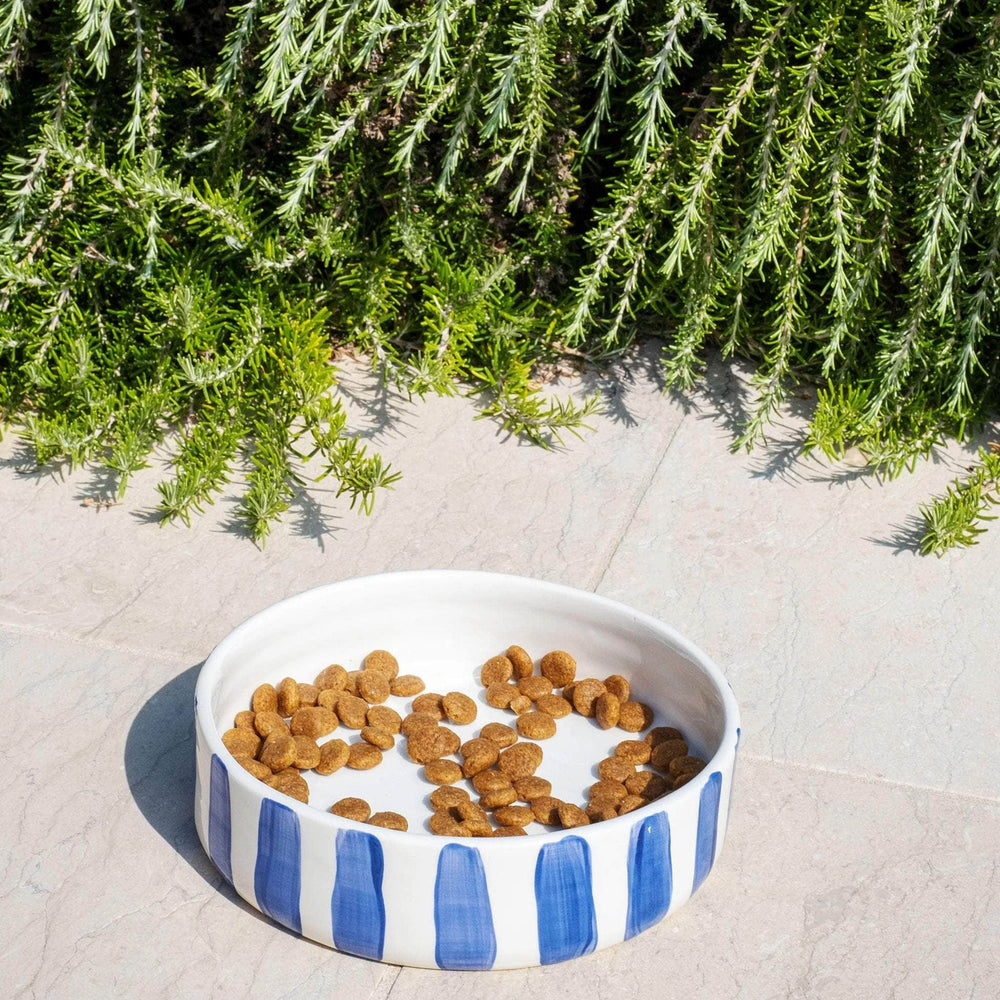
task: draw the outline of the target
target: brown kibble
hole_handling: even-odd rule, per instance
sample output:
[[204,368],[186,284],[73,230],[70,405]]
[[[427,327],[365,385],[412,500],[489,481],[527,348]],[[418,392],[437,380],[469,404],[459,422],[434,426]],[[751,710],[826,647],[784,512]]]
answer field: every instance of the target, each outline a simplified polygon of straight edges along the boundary
[[339,664],[330,664],[321,671],[316,677],[314,682],[315,686],[321,690],[343,690],[347,684],[347,672],[345,668]]
[[618,757],[609,757],[599,762],[597,766],[598,774],[601,779],[616,781],[624,784],[628,777],[635,773],[635,766],[625,759]]
[[439,811],[455,807],[463,802],[470,801],[470,796],[466,789],[458,787],[442,786],[430,794],[429,799],[432,808]]
[[406,697],[412,697],[421,693],[425,687],[423,680],[419,677],[411,674],[397,676],[390,681],[390,693],[395,696]]
[[279,715],[289,718],[297,712],[300,706],[298,684],[292,677],[285,677],[279,684],[277,688],[277,711]]
[[293,739],[296,745],[296,757],[293,765],[300,770],[307,770],[315,768],[321,761],[321,754],[320,747],[313,738],[302,735],[294,735]]
[[636,765],[642,765],[649,761],[651,754],[651,748],[649,744],[642,740],[624,740],[617,744],[615,748],[615,755],[624,759]]
[[261,762],[245,755],[234,755],[238,763],[246,770],[255,777],[267,783],[272,775],[271,769]]
[[619,728],[629,732],[639,732],[652,724],[653,718],[653,712],[646,704],[632,700],[621,702],[618,724]]
[[347,671],[347,679],[344,690],[349,693],[356,696],[358,695],[357,684],[358,679],[363,671],[359,669]]
[[444,759],[437,759],[426,762],[424,766],[424,773],[427,780],[436,785],[450,785],[462,779],[463,775],[462,767],[456,761]]
[[650,759],[651,766],[662,772],[666,772],[672,760],[686,756],[688,752],[688,744],[682,739],[664,741],[653,748]]
[[514,669],[513,665],[506,655],[491,656],[481,667],[480,676],[481,682],[485,688],[494,683],[505,683],[512,678]]
[[588,796],[591,800],[602,799],[600,798],[610,799],[616,802],[623,800],[629,794],[625,784],[619,781],[603,778],[589,787]]
[[607,691],[594,701],[594,716],[600,728],[609,729],[617,725],[620,717],[620,700],[614,695]]
[[526,742],[520,742],[500,752],[497,766],[499,770],[513,779],[530,776],[534,774],[543,759],[543,752],[541,747],[534,743]]
[[379,748],[367,742],[362,741],[350,745],[348,759],[346,764],[350,769],[365,770],[373,768],[381,762],[383,757],[382,752]]
[[319,775],[330,775],[346,764],[349,756],[349,746],[343,739],[335,739],[326,742],[320,746],[320,762],[313,768]]
[[225,747],[234,757],[247,756],[252,758],[256,756],[261,747],[262,742],[259,735],[252,729],[234,727],[223,733],[221,738]]
[[492,722],[484,725],[480,731],[480,738],[488,739],[502,749],[512,745],[517,742],[518,736],[514,729],[502,723]]
[[631,689],[629,681],[621,675],[615,674],[605,678],[604,683],[606,690],[617,697],[620,703],[630,700]]
[[485,695],[487,703],[494,707],[502,709],[509,707],[512,699],[519,693],[515,685],[505,682],[497,682],[488,686]]
[[586,678],[575,683],[572,692],[572,702],[577,712],[586,717],[593,717],[595,710],[595,703],[600,696],[606,692],[602,682],[593,678]]
[[290,720],[290,730],[293,735],[304,735],[316,738],[330,734],[337,728],[338,722],[337,715],[331,710],[318,706],[299,708]]
[[523,737],[531,739],[545,739],[554,736],[556,732],[556,722],[553,717],[542,711],[531,711],[517,717],[516,725],[518,733]]
[[546,713],[556,719],[562,718],[572,713],[573,707],[570,701],[563,697],[553,693],[543,695],[536,699],[535,704],[536,708]]
[[478,803],[485,809],[495,809],[512,804],[517,800],[517,794],[512,786],[504,788],[499,788],[485,792],[481,796]]
[[382,750],[387,750],[392,748],[395,742],[393,735],[377,727],[368,725],[362,728],[360,732],[361,739],[370,744]]
[[539,666],[542,675],[552,682],[553,687],[562,688],[574,681],[577,667],[575,659],[568,653],[562,650],[557,650],[546,653],[541,659]]
[[486,826],[492,833],[492,826],[489,821],[489,817],[483,808],[470,800],[459,803],[452,808],[462,819],[469,823],[479,826]]
[[346,693],[343,689],[321,689],[318,694],[316,702],[318,706],[326,708],[332,711],[336,711],[336,705],[340,697]]
[[698,771],[685,771],[672,778],[671,785],[671,790],[676,790],[697,776]]
[[286,722],[276,711],[263,710],[255,713],[254,722],[255,729],[260,736],[265,738],[273,732],[280,732],[289,733],[289,728]]
[[237,712],[234,721],[234,728],[249,729],[256,731],[254,725],[255,713],[251,710],[245,710]]
[[273,713],[277,711],[277,693],[274,687],[270,684],[262,684],[256,688],[252,695],[251,706],[255,713],[265,712],[269,712]]
[[551,795],[552,785],[548,780],[535,776],[514,779],[513,786],[520,800],[530,803],[538,797]]
[[477,715],[477,707],[475,701],[469,696],[459,692],[451,692],[442,697],[442,707],[447,718],[455,724],[460,725],[468,724],[474,721]]
[[303,803],[307,804],[309,799],[309,791],[308,784],[294,767],[290,767],[272,775],[267,783],[274,789]]
[[382,705],[375,705],[369,709],[365,717],[369,725],[374,726],[390,734],[399,734],[401,730],[402,720],[399,714],[392,708]]
[[541,795],[532,799],[530,803],[530,809],[534,818],[541,824],[553,826],[559,824],[559,809],[564,804],[562,800],[548,795]]
[[366,655],[363,661],[364,670],[380,672],[390,681],[397,677],[399,673],[399,664],[397,658],[391,653],[385,650],[378,649],[372,651]]
[[442,720],[445,716],[441,695],[433,692],[426,692],[414,698],[411,705],[411,713],[433,714],[438,721]]
[[364,699],[346,691],[338,697],[336,705],[336,715],[346,728],[360,730],[367,722],[367,713],[370,706]]
[[668,766],[670,775],[674,777],[687,773],[697,773],[705,767],[705,761],[696,756],[680,756],[672,758]]
[[384,811],[373,814],[367,821],[369,825],[405,832],[408,828],[408,823],[405,817],[398,813],[389,811]]
[[299,683],[298,686],[299,702],[301,707],[308,707],[316,705],[318,702],[319,689],[315,684]]
[[433,813],[428,822],[428,826],[432,833],[436,835],[447,836],[462,836],[464,832],[462,826],[458,820],[447,811],[440,810]]
[[668,785],[664,778],[652,771],[642,770],[626,779],[625,786],[629,794],[640,795],[648,801],[655,799],[666,793]]
[[447,756],[458,749],[458,738],[455,734],[441,726],[429,727],[421,726],[410,733],[407,738],[406,752],[414,762],[422,764]]
[[591,801],[586,807],[585,812],[590,822],[594,823],[603,821],[614,818],[618,815],[615,803],[607,799]]
[[329,812],[340,817],[365,823],[371,815],[371,807],[364,799],[353,797],[346,797],[333,804],[329,809]]
[[377,670],[365,669],[358,677],[356,684],[358,696],[362,698],[371,704],[380,704],[386,701],[390,694],[390,682],[387,676]]
[[504,826],[516,826],[525,827],[535,819],[532,808],[524,805],[503,805],[493,811],[497,821]]
[[424,712],[414,712],[406,716],[401,722],[400,731],[404,736],[409,737],[413,732],[419,728],[437,728],[439,724],[439,719],[435,715]]
[[293,765],[297,756],[297,748],[294,738],[286,732],[273,731],[265,740],[259,754],[259,760],[270,768],[271,772],[278,772]]
[[530,675],[533,671],[533,661],[529,654],[521,647],[517,645],[512,645],[505,650],[505,654],[512,664],[513,668],[513,678],[518,679]]
[[497,762],[500,751],[496,744],[487,739],[477,738],[468,741],[461,745],[459,752],[463,758],[462,770],[466,777],[472,777],[478,773],[490,767]]
[[491,791],[513,787],[511,777],[497,770],[490,768],[475,774],[472,778],[472,784],[476,791],[483,795]]
[[562,689],[561,696],[572,705],[573,698],[573,694],[576,684],[574,683],[567,685]]
[[576,804],[564,802],[558,811],[558,814],[561,825],[565,828],[573,828],[590,824],[590,819],[584,810]]
[[519,836],[523,836],[527,835],[525,830],[521,827],[509,826],[502,826],[494,829],[492,836],[496,837]]
[[531,710],[533,706],[533,702],[528,696],[521,694],[517,694],[512,697],[508,706],[510,710],[514,711],[516,715],[521,715]]
[[519,692],[527,696],[533,701],[542,696],[552,694],[553,690],[552,682],[547,678],[543,676],[531,675],[518,680],[516,686]]
[[617,810],[618,815],[623,815],[648,804],[648,800],[636,795],[629,795],[619,803]]
[[644,739],[653,749],[659,744],[670,740],[682,740],[683,736],[680,730],[673,727],[661,726],[652,728],[646,735]]

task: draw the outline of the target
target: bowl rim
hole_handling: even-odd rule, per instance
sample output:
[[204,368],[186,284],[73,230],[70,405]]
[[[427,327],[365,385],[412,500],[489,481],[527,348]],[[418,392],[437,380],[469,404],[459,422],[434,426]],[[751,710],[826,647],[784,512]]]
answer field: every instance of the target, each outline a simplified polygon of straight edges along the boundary
[[[713,771],[731,768],[740,742],[740,714],[734,691],[724,673],[706,653],[666,622],[620,601],[581,588],[512,573],[457,569],[416,569],[354,576],[307,588],[254,612],[229,631],[214,647],[201,666],[194,692],[196,726],[208,745],[210,755],[217,755],[225,763],[228,779],[256,797],[273,799],[291,808],[300,817],[324,824],[333,830],[362,830],[393,842],[402,837],[408,845],[422,839],[435,849],[450,842],[467,843],[467,838],[394,830],[344,818],[304,803],[264,784],[243,768],[222,742],[222,736],[211,712],[211,695],[227,650],[262,617],[279,613],[280,609],[317,592],[370,583],[378,579],[477,579],[483,581],[501,579],[588,601],[628,616],[665,636],[711,680],[721,700],[724,714],[723,732],[716,751],[693,780],[631,812],[592,825],[601,830],[634,825],[637,820],[663,810],[671,801],[679,807],[690,797],[698,795]],[[570,834],[587,837],[590,825],[530,834],[526,837],[475,838],[477,848],[486,840],[513,850],[560,839]]]

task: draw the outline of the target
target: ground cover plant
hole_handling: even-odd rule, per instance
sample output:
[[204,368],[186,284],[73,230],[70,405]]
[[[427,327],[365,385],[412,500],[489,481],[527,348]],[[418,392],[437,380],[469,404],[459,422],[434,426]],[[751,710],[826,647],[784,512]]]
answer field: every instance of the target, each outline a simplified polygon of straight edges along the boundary
[[[257,541],[291,503],[309,460],[365,510],[396,474],[352,437],[337,391],[333,351],[346,346],[370,356],[384,376],[417,393],[477,390],[487,415],[542,444],[584,425],[595,403],[554,400],[537,392],[535,366],[570,353],[599,360],[626,349],[639,335],[663,336],[667,385],[682,390],[696,385],[706,346],[755,360],[756,403],[736,445],[760,443],[790,384],[817,382],[817,405],[804,446],[834,458],[856,445],[880,474],[897,474],[944,439],[966,436],[997,412],[997,279],[1000,268],[1000,3],[932,0],[780,3],[610,0],[257,0],[212,6],[176,0],[0,0],[0,150],[5,158],[0,226],[0,422],[23,431],[39,461],[103,462],[122,491],[159,441],[173,442],[173,472],[160,486],[162,515],[187,519],[241,470],[247,479],[239,516]],[[994,454],[985,449],[969,478],[924,508],[926,552],[972,542],[997,493]]]

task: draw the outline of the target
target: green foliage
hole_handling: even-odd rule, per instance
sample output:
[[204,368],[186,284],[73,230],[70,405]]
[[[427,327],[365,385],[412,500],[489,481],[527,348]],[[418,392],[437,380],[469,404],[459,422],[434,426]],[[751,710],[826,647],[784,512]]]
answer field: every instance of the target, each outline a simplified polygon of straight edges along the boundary
[[933,553],[940,557],[952,547],[975,545],[985,529],[980,522],[996,519],[996,515],[987,513],[991,507],[1000,504],[1000,446],[994,445],[989,449],[980,449],[977,464],[970,469],[970,475],[949,487],[944,496],[936,498],[929,504],[920,506],[926,529],[921,541],[921,553],[926,554]]
[[583,427],[597,403],[554,400],[540,390],[538,370],[567,350],[597,359],[628,347],[641,331],[663,331],[666,382],[683,390],[697,383],[706,346],[754,358],[758,398],[736,445],[759,443],[793,379],[813,378],[824,385],[806,445],[832,457],[857,444],[880,472],[897,473],[948,436],[962,436],[997,412],[1000,230],[1000,3],[951,0],[808,0],[804,3],[604,0],[254,0],[211,7],[173,0],[0,0],[0,151],[4,158],[0,231],[0,418],[26,434],[40,461],[104,462],[122,490],[162,440],[173,448],[173,475],[160,486],[163,515],[188,519],[238,473],[248,482],[238,514],[257,541],[315,475],[329,475],[362,511],[396,475],[356,443],[337,400],[334,348],[349,344],[370,356],[384,376],[413,393],[467,391],[507,430],[544,444]]

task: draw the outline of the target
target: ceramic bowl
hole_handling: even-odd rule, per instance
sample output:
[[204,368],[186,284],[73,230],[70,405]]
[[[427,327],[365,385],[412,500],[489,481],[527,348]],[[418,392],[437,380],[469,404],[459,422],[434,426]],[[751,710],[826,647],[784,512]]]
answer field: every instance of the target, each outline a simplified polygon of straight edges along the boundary
[[[245,900],[290,930],[348,953],[395,964],[444,969],[513,968],[560,962],[621,942],[651,927],[686,901],[711,871],[725,834],[739,732],[736,699],[719,669],[687,640],[658,620],[595,594],[531,579],[482,572],[419,571],[351,579],[304,592],[252,616],[218,644],[203,667],[196,686],[196,825],[202,844],[219,870]],[[479,716],[472,725],[452,727],[467,740],[488,720],[512,721],[511,715],[486,704],[478,677],[481,663],[514,643],[538,660],[547,650],[566,649],[578,660],[577,677],[622,674],[630,680],[634,696],[655,710],[655,724],[676,726],[707,766],[690,782],[632,813],[586,826],[554,831],[532,823],[528,836],[466,839],[435,836],[428,829],[430,785],[405,754],[402,738],[375,770],[337,772],[324,778],[309,771],[310,803],[305,805],[254,779],[227,751],[220,738],[259,684],[289,677],[308,682],[331,661],[353,670],[372,648],[394,652],[404,673],[418,673],[432,692],[465,691],[478,699]],[[545,757],[537,773],[553,782],[553,796],[584,805],[598,762],[629,734],[575,714],[559,720],[557,736],[540,742]],[[348,794],[364,797],[374,809],[402,812],[409,820],[407,833],[341,819],[327,811],[330,804]],[[410,701],[392,697],[388,703],[405,715]],[[358,739],[341,727],[333,736]]]

